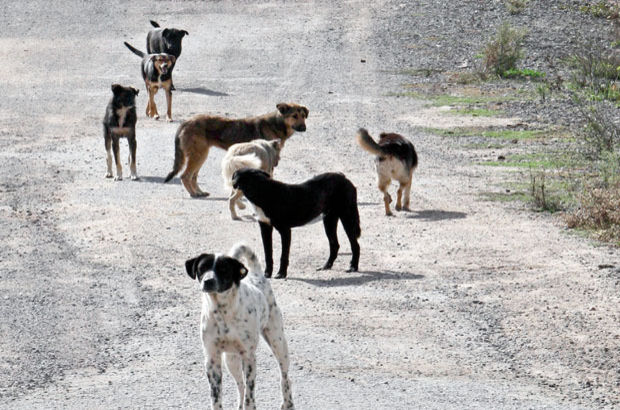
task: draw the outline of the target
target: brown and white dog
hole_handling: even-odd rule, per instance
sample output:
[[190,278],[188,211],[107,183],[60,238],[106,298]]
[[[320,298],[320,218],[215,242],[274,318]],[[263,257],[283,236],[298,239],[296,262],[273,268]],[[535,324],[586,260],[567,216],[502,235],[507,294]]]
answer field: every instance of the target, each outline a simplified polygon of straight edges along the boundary
[[[409,211],[410,199],[410,192],[412,180],[412,175],[418,164],[418,156],[412,143],[401,135],[393,133],[380,133],[379,143],[375,142],[365,129],[361,128],[356,137],[358,143],[362,148],[376,156],[375,160],[377,172],[379,190],[383,192],[384,198],[385,211],[387,216],[392,216],[389,203],[393,200],[387,191],[392,179],[396,180],[400,183],[397,193],[396,211],[402,210]],[[401,195],[405,197],[401,206]]]
[[245,207],[241,200],[243,196],[243,192],[232,187],[232,177],[235,171],[245,168],[252,168],[259,169],[267,173],[272,177],[274,169],[278,164],[280,157],[280,145],[279,140],[273,140],[269,141],[260,139],[245,143],[234,144],[228,150],[222,161],[222,176],[224,183],[224,188],[231,192],[229,199],[229,207],[232,220],[239,220],[236,210],[236,206],[243,210]]
[[218,116],[198,115],[182,123],[178,128],[175,139],[175,157],[172,171],[167,176],[164,182],[168,182],[185,167],[184,173],[180,176],[183,184],[192,197],[204,197],[210,194],[200,189],[197,183],[198,172],[206,159],[212,146],[227,150],[234,144],[260,139],[273,140],[279,140],[281,148],[294,131],[302,132],[306,130],[305,120],[308,116],[309,111],[306,107],[292,103],[278,103],[276,112],[256,117],[240,119],[231,119]]
[[146,115],[157,120],[159,117],[154,99],[155,95],[160,87],[165,90],[167,106],[167,121],[172,122],[171,106],[172,104],[172,95],[171,91],[172,83],[172,72],[176,59],[174,55],[164,53],[152,54],[147,54],[135,48],[126,42],[123,43],[135,54],[142,58],[141,67],[141,71],[148,95],[148,101],[146,109]]

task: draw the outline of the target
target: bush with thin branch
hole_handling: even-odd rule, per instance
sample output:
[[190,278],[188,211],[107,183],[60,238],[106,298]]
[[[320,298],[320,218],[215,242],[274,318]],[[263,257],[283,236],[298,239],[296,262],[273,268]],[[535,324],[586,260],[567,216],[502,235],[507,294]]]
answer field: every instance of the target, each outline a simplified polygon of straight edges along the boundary
[[516,64],[522,56],[522,48],[521,44],[526,32],[511,27],[510,24],[505,22],[501,25],[495,38],[487,44],[483,52],[483,62],[485,71],[494,73],[499,76],[503,75],[507,71],[516,69]]

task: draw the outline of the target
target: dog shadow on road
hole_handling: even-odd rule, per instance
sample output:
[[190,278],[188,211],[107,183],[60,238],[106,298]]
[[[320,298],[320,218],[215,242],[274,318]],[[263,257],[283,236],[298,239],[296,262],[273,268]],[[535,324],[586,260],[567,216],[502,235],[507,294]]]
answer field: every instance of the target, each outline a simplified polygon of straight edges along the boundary
[[424,275],[410,273],[390,271],[379,272],[375,271],[362,271],[358,272],[347,273],[354,276],[340,277],[328,279],[323,279],[289,278],[286,279],[304,282],[314,286],[325,287],[356,286],[375,281],[392,280],[419,280],[424,278]]
[[[164,183],[165,177],[155,176],[140,176],[140,178],[137,182],[156,183]],[[173,179],[173,180],[169,182],[169,184],[180,185],[181,183],[180,179]]]
[[463,219],[467,217],[467,214],[463,212],[449,211],[440,210],[432,209],[434,210],[412,211],[406,215],[406,218],[415,219],[419,219],[425,221],[437,221],[455,219]]
[[177,91],[194,93],[203,95],[214,96],[229,96],[229,94],[222,92],[217,91],[208,89],[203,87],[192,87],[188,88],[177,88]]

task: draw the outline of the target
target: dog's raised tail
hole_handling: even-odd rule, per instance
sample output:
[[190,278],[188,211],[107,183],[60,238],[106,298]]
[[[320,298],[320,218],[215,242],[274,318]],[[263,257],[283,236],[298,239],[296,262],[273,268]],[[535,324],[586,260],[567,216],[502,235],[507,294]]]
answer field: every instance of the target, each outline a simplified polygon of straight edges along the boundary
[[369,134],[367,130],[363,128],[360,128],[356,136],[356,139],[359,145],[365,150],[375,155],[383,155],[385,154],[382,149],[374,140]]
[[135,54],[142,58],[145,56],[145,53],[135,48],[128,43],[126,42],[124,42],[127,48]]
[[232,190],[232,176],[234,172],[243,168],[250,168],[261,169],[261,161],[254,153],[229,157],[227,154],[222,161],[222,174],[224,181],[224,190]]
[[185,161],[185,157],[180,145],[180,134],[183,128],[183,123],[178,129],[175,138],[175,155],[174,159],[173,168],[171,172],[167,176],[164,181],[165,184],[175,177],[184,165]]
[[160,25],[156,22],[152,20],[150,20],[151,25],[156,28],[160,28]]
[[250,272],[262,272],[262,268],[256,255],[251,248],[244,244],[241,243],[234,245],[229,254],[232,257],[245,263],[247,266]]

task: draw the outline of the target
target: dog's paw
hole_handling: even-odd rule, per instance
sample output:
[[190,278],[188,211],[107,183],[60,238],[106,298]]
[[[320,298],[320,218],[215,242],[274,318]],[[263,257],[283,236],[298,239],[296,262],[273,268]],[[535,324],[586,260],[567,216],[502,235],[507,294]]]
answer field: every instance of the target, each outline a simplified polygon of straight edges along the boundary
[[152,117],[154,120],[159,120],[160,116],[157,114]]
[[231,215],[231,219],[235,221],[239,221],[242,219],[237,215]]
[[123,177],[122,179],[122,176],[118,176],[114,178],[114,181],[122,181]]
[[386,212],[386,216],[390,217],[394,215],[393,214],[391,211],[387,211],[389,212]]
[[278,272],[278,273],[275,277],[275,279],[283,279],[287,277],[287,272]]
[[136,175],[133,175],[129,178],[131,178],[131,180],[135,181],[139,181],[140,179],[140,177]]
[[321,267],[320,267],[315,270],[319,271],[326,270],[330,270],[332,268],[333,264],[334,263],[327,263]]
[[411,210],[409,206],[406,206],[402,208],[402,210],[407,212],[411,212]]
[[401,211],[402,209],[402,207],[401,206],[397,204],[395,207],[396,211]]
[[264,275],[267,278],[271,278],[272,276],[272,268],[267,267],[265,270]]
[[357,272],[358,270],[358,268],[353,266],[351,266],[345,271],[348,272]]
[[210,195],[208,192],[204,192],[200,191],[193,194],[190,194],[192,198],[201,198],[206,197]]
[[173,119],[171,117],[167,117],[166,121],[169,122],[173,122]]
[[110,172],[108,172],[105,174],[105,178],[112,178],[113,176],[114,175]]

